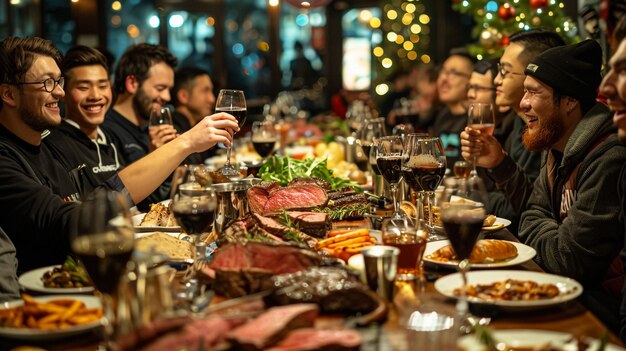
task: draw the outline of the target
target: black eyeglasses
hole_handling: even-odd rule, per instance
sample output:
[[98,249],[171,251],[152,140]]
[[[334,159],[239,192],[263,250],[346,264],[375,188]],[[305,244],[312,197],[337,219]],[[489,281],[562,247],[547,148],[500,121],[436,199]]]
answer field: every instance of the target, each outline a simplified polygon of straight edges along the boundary
[[524,73],[512,72],[506,71],[504,66],[499,63],[497,63],[497,67],[498,71],[502,77],[503,78],[505,78],[508,74],[519,75],[525,75]]
[[57,80],[56,80],[52,78],[48,78],[43,81],[39,82],[20,82],[15,84],[23,85],[38,84],[42,84],[46,92],[52,93],[58,84],[62,89],[64,86],[64,77],[61,77]]
[[488,91],[494,91],[497,89],[494,87],[489,87],[477,85],[468,84],[466,88],[469,91],[473,90],[474,94],[477,94],[479,90]]

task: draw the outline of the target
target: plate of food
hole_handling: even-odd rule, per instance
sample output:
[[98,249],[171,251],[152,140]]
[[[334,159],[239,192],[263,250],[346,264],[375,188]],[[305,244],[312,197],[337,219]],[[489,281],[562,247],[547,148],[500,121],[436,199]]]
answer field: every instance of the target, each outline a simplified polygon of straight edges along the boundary
[[172,212],[169,207],[169,199],[152,205],[148,213],[143,213],[135,215],[132,218],[134,228],[138,232],[144,232],[163,231],[180,233],[182,229],[177,223]]
[[33,297],[23,294],[21,299],[8,302],[0,303],[0,337],[32,341],[37,340],[50,340],[68,337],[86,332],[101,327],[102,311],[100,300],[96,296],[76,295],[60,295]]
[[167,261],[174,263],[182,263],[193,264],[193,246],[191,237],[185,234],[179,234],[167,232],[149,232],[145,233],[139,233],[135,234],[135,252],[152,252],[164,254],[168,257]]
[[[481,268],[479,269],[505,267],[512,266],[524,263],[530,260],[537,254],[533,248],[521,243],[501,240],[489,239],[484,239],[477,242],[470,258],[471,268]],[[452,268],[456,268],[458,264],[458,260],[448,240],[443,240],[439,241],[433,241],[426,244],[423,260],[428,263]]]
[[[488,214],[483,223],[482,231],[496,231],[508,227],[512,222],[507,219],[498,217],[492,214]],[[441,232],[445,232],[441,219],[440,212],[440,208],[437,206],[432,206],[433,210],[433,227],[436,231]],[[424,207],[425,216],[429,215],[428,214],[428,208]]]
[[[568,333],[543,330],[493,330],[488,332],[498,346],[498,350],[510,350],[514,351],[533,350],[558,350],[567,351],[590,350],[598,350],[601,343],[601,341],[597,339],[574,336]],[[466,351],[484,351],[488,349],[486,345],[477,338],[476,334],[462,336],[459,338],[458,343],[459,349]],[[612,344],[607,344],[604,351],[624,351],[625,349]],[[579,347],[580,343],[584,344],[586,348]]]
[[68,257],[63,265],[57,265],[39,268],[23,273],[18,279],[19,284],[25,289],[32,291],[50,294],[68,294],[89,293],[94,291],[87,272],[70,257]]
[[[583,291],[582,285],[574,279],[547,273],[517,270],[482,270],[467,272],[467,291],[468,301],[472,303],[494,305],[505,310],[513,311],[538,309],[557,305],[577,298]],[[435,289],[444,296],[451,298],[458,298],[462,281],[460,273],[455,273],[439,278],[435,283]]]

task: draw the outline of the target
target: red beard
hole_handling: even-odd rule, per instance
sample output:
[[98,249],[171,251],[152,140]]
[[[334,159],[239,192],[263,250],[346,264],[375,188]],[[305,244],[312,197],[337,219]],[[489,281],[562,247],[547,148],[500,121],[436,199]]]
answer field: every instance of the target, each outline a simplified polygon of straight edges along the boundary
[[551,116],[540,118],[538,125],[533,129],[537,129],[532,133],[529,132],[528,127],[525,131],[522,137],[522,141],[525,147],[530,151],[540,151],[548,149],[558,141],[564,133],[566,129],[561,118],[554,111]]

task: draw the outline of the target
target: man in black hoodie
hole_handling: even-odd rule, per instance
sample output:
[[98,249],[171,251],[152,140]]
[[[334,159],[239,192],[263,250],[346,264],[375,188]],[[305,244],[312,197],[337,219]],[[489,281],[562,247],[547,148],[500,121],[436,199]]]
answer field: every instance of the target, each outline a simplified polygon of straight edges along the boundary
[[545,151],[545,161],[522,216],[519,235],[520,240],[538,251],[535,260],[545,271],[577,279],[585,288],[582,301],[614,331],[617,327],[619,296],[611,296],[604,286],[610,266],[618,258],[618,254],[624,244],[624,220],[619,197],[615,189],[622,166],[626,161],[626,148],[619,143],[609,110],[604,104],[596,102],[597,90],[601,82],[602,51],[598,43],[590,39],[580,43],[552,48],[539,55],[525,69],[526,78],[524,82],[525,93],[520,105],[528,127],[523,136],[524,145],[530,150]]

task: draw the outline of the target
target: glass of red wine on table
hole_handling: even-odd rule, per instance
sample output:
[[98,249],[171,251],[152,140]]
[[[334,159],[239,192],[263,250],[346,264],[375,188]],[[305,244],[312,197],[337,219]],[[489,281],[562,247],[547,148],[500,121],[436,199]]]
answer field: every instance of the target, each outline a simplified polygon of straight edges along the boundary
[[[491,135],[493,134],[495,127],[495,113],[493,104],[487,103],[474,103],[469,107],[468,114],[468,127],[481,132],[482,134]],[[476,155],[473,156],[472,171],[471,176],[476,176]]]
[[118,286],[125,273],[134,248],[134,232],[130,215],[128,200],[121,194],[100,189],[96,189],[80,206],[76,229],[71,235],[71,247],[74,254],[79,258],[86,269],[101,299],[104,313],[103,324],[105,349],[110,350],[116,349],[114,341],[117,330],[117,316],[116,311]]
[[459,261],[458,267],[462,282],[456,308],[461,333],[472,330],[467,318],[471,317],[467,300],[467,273],[470,267],[469,259],[481,231],[486,214],[485,205],[488,200],[484,184],[479,177],[461,178],[449,177],[444,182],[445,189],[440,199],[441,217],[447,237]]
[[420,198],[425,200],[427,211],[426,226],[428,230],[428,241],[444,239],[434,228],[433,206],[435,199],[435,191],[441,183],[444,177],[446,169],[446,158],[444,149],[441,140],[437,137],[417,137],[412,139],[411,150],[409,154],[404,158],[403,171],[407,183],[416,191],[421,194]]
[[399,211],[398,194],[398,186],[403,177],[401,170],[403,154],[403,141],[401,136],[388,136],[379,138],[376,150],[376,161],[379,171],[390,187],[390,191],[392,195],[393,207],[394,211],[391,218],[394,219],[398,219],[406,217],[403,212]]
[[[216,102],[216,112],[224,112],[233,115],[237,120],[240,128],[245,123],[247,116],[247,109],[245,96],[243,90],[221,89]],[[230,163],[232,146],[228,146],[227,149],[227,157],[225,165],[219,170],[222,174],[230,178],[241,178],[241,173]]]

